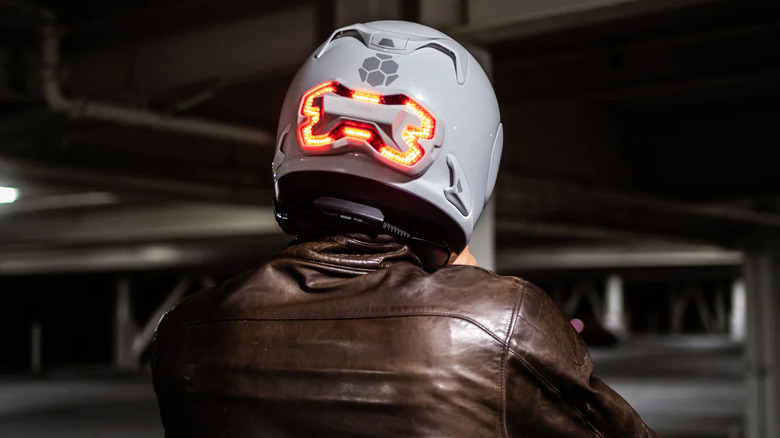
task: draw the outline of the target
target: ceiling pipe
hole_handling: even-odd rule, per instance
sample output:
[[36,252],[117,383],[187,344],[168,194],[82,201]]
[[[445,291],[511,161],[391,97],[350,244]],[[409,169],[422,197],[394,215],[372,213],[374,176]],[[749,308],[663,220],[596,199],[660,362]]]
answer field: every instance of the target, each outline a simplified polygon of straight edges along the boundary
[[198,136],[244,143],[250,143],[268,146],[274,144],[276,137],[267,131],[196,118],[179,117],[92,100],[85,98],[69,98],[62,93],[58,79],[59,61],[59,47],[60,33],[56,26],[54,12],[45,9],[42,13],[43,23],[42,30],[42,86],[45,99],[50,109],[74,118],[101,120]]

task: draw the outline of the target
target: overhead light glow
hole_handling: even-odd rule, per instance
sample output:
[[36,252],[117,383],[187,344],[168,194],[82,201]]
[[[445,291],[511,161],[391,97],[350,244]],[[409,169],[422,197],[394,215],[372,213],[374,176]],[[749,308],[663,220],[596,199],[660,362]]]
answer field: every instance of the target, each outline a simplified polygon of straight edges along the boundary
[[15,202],[18,198],[18,189],[12,187],[8,187],[0,186],[0,203],[11,203]]

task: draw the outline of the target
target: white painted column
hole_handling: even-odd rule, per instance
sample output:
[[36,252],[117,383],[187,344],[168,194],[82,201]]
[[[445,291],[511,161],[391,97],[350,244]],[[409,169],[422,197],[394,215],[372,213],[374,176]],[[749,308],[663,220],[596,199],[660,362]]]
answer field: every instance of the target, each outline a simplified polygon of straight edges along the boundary
[[[496,266],[496,241],[495,237],[496,231],[495,220],[496,202],[495,197],[492,197],[485,206],[482,214],[476,226],[469,245],[471,251],[478,263],[480,267],[494,271]],[[492,78],[492,57],[489,51],[481,47],[472,45],[465,46],[469,51],[478,61],[486,73],[488,77]]]
[[495,270],[495,256],[496,252],[495,245],[495,199],[491,199],[485,207],[472,236],[469,246],[470,251],[478,263],[480,267],[491,270]]
[[[165,314],[175,306],[190,288],[192,282],[189,275],[184,275],[164,300],[147,321],[143,328],[137,329],[132,341],[132,348],[133,362],[140,365],[140,359],[143,353],[149,346],[152,342],[158,325]],[[201,281],[201,287],[207,287],[213,285],[213,281],[207,277],[203,277]]]
[[746,300],[747,308],[746,355],[748,370],[746,377],[746,426],[748,438],[774,438],[780,436],[780,388],[778,380],[778,373],[780,366],[780,349],[779,343],[780,319],[780,279],[778,273],[780,251],[769,244],[764,243],[748,251],[745,267],[746,277]]
[[608,276],[606,283],[606,305],[604,322],[604,326],[618,336],[625,336],[627,332],[624,307],[624,293],[623,280],[620,275],[614,273]]
[[737,342],[741,342],[745,341],[746,333],[746,317],[747,307],[746,286],[744,278],[738,278],[732,283],[731,294],[731,304],[728,333],[731,340]]

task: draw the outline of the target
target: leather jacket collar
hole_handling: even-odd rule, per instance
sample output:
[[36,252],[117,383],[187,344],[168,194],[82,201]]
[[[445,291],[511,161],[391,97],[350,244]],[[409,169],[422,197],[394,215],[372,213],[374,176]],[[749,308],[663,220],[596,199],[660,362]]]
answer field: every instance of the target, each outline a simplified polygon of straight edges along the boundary
[[277,254],[276,258],[292,258],[324,265],[333,265],[342,268],[350,268],[360,271],[372,271],[386,268],[403,263],[410,263],[424,269],[424,264],[408,245],[397,242],[391,235],[372,235],[357,233],[346,233],[336,235],[324,236],[315,236],[308,238],[299,237],[288,247]]

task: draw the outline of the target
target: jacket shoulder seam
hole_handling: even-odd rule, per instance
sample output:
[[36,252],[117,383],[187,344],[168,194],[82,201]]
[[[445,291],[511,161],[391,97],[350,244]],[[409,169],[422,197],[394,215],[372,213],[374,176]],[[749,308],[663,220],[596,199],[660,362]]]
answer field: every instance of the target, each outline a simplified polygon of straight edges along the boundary
[[587,355],[585,355],[581,358],[576,358],[559,346],[557,342],[552,342],[552,340],[548,334],[527,318],[518,312],[518,319],[522,319],[524,321],[537,332],[541,335],[546,339],[550,341],[553,346],[562,354],[575,365],[579,366],[585,363]]
[[606,438],[587,418],[580,408],[568,401],[557,387],[553,384],[520,354],[513,349],[509,348],[509,352],[519,360],[523,365],[527,369],[544,385],[579,415],[584,422],[599,438]]

